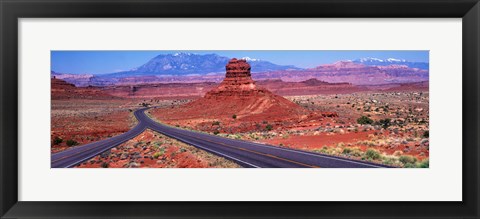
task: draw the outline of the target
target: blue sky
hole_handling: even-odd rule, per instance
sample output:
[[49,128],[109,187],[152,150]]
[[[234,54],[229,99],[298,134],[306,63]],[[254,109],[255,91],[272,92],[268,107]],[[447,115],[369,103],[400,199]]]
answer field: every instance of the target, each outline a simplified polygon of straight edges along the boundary
[[364,50],[360,51],[323,51],[319,50],[315,51],[290,51],[272,50],[268,51],[264,50],[247,50],[243,51],[237,50],[224,51],[216,50],[193,51],[189,50],[177,50],[175,51],[51,51],[51,70],[62,73],[85,74],[99,74],[110,73],[129,70],[139,66],[147,62],[154,57],[160,54],[166,54],[180,52],[187,52],[201,54],[208,54],[215,53],[219,55],[234,58],[248,57],[265,60],[280,65],[293,65],[304,68],[309,68],[342,60],[353,60],[361,58],[370,57],[382,59],[393,58],[416,62],[429,62],[429,51],[368,51]]

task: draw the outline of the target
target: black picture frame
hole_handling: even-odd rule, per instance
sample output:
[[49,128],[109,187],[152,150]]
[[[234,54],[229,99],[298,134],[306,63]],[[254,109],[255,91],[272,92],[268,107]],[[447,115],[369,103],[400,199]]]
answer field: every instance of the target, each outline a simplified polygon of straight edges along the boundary
[[[0,118],[0,169],[0,214],[2,218],[148,218],[268,218],[299,218],[303,217],[318,218],[479,218],[479,171],[479,57],[480,6],[477,0],[282,0],[197,0],[145,0],[141,1],[129,0],[108,1],[78,0],[0,0],[1,30],[0,49],[1,53],[0,96],[1,111]],[[18,85],[18,18],[76,18],[97,18],[172,17],[200,17],[223,18],[229,17],[276,18],[346,17],[353,18],[462,18],[463,50],[462,78],[463,108],[463,194],[463,202],[30,202],[18,201]]]

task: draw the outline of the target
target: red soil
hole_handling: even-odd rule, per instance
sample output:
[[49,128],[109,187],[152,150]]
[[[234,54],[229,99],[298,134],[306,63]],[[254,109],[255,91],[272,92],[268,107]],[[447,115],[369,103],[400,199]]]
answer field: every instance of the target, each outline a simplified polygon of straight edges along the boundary
[[257,124],[265,121],[272,124],[277,124],[281,123],[285,126],[296,124],[303,121],[309,121],[323,118],[322,115],[305,109],[294,103],[263,88],[257,86],[251,77],[250,70],[250,65],[244,60],[240,60],[232,59],[226,66],[227,71],[224,81],[216,88],[206,93],[204,97],[184,105],[170,109],[158,109],[152,110],[152,115],[157,118],[165,122],[172,124],[178,124],[184,126],[202,126],[205,131],[205,126],[209,126],[214,120],[221,121],[225,126],[227,123],[230,128],[230,132],[243,132],[258,129]]
[[[137,106],[137,102],[129,100],[119,100],[115,99],[109,100],[79,99],[64,99],[60,100],[52,100],[51,105],[51,137],[52,141],[51,148],[53,152],[63,150],[69,147],[66,143],[69,140],[77,141],[78,145],[82,145],[121,134],[131,129],[137,122],[130,110],[134,110]],[[63,141],[59,144],[54,144],[53,139],[59,138]]]
[[[324,146],[333,148],[338,147],[338,144],[342,143],[344,147],[354,147],[359,148],[362,152],[372,148],[388,155],[393,155],[396,151],[401,151],[402,155],[411,155],[421,160],[429,157],[429,150],[425,147],[420,146],[418,143],[410,142],[406,144],[395,145],[387,145],[369,146],[358,142],[371,140],[375,131],[369,131],[363,132],[348,132],[343,134],[335,133],[321,133],[317,135],[299,136],[290,136],[287,138],[279,138],[260,140],[262,142],[273,145],[282,145],[290,148],[310,150],[323,148]],[[389,134],[385,132],[384,136],[388,136]]]
[[261,140],[263,142],[274,145],[282,145],[294,148],[301,149],[319,149],[325,146],[335,146],[339,143],[344,143],[346,144],[369,139],[369,135],[373,133],[373,131],[366,132],[351,132],[343,134],[325,133],[321,133],[317,135],[303,136],[291,136],[285,139],[282,138],[278,139],[271,139]]
[[355,86],[349,83],[330,83],[322,81],[313,78],[308,80],[299,82],[285,82],[281,80],[268,80],[258,81],[258,85],[278,95],[286,96],[303,95],[328,94],[342,94],[358,92],[363,91],[367,91],[368,89],[364,87]]
[[101,88],[95,87],[75,87],[75,85],[66,82],[66,81],[54,78],[51,78],[51,100],[62,99],[114,99],[115,97],[108,94],[104,92]]
[[232,162],[208,153],[193,147],[177,141],[150,130],[146,130],[145,132],[121,145],[91,159],[78,166],[80,168],[98,168],[102,167],[115,168],[199,168],[213,168],[217,167],[230,168],[240,167]]

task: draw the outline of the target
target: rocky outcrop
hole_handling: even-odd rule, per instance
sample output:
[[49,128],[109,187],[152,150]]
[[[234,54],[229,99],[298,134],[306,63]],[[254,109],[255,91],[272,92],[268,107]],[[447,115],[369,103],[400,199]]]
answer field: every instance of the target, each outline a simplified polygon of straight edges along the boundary
[[212,98],[220,96],[250,96],[254,93],[262,93],[266,91],[262,89],[258,89],[256,85],[251,76],[251,67],[246,61],[241,59],[239,60],[232,58],[228,63],[225,68],[226,68],[226,72],[224,80],[220,84],[217,88],[210,91],[206,93],[205,98]]
[[77,87],[73,84],[69,83],[64,80],[58,79],[55,75],[51,80],[51,100],[58,99],[113,99],[114,97],[104,92],[101,88],[89,86],[90,87]]
[[236,58],[232,58],[226,66],[226,73],[225,78],[222,84],[226,86],[250,85],[255,83],[254,82],[251,77],[251,66],[245,61],[247,60],[237,60]]
[[276,95],[264,88],[257,86],[251,75],[251,67],[246,60],[231,59],[226,66],[226,72],[225,77],[219,86],[206,93],[204,97],[196,100],[185,105],[178,109],[177,113],[185,115],[181,117],[202,118],[218,118],[220,117],[231,118],[234,114],[237,120],[262,121],[266,120],[280,121],[288,119],[304,119],[310,116],[310,111],[280,96]]
[[309,69],[294,71],[281,71],[257,73],[254,78],[257,80],[271,79],[278,78],[290,82],[298,82],[307,80],[313,78],[330,83],[339,83],[346,82],[355,85],[381,85],[386,84],[409,83],[415,82],[428,81],[429,77],[429,71],[427,70],[415,68],[411,68],[405,65],[372,66],[362,64],[349,61],[341,61],[331,64],[325,64]]
[[[258,86],[252,78],[251,71],[251,67],[246,60],[231,59],[226,66],[226,73],[222,82],[216,87],[206,93],[203,97],[186,104],[175,107],[154,110],[152,115],[156,116],[161,120],[170,124],[190,126],[203,131],[212,131],[217,130],[219,123],[222,127],[220,131],[228,133],[243,132],[257,130],[273,129],[287,127],[296,127],[301,123],[307,121],[311,122],[322,120],[325,116],[334,117],[339,115],[332,113],[323,115],[319,112],[311,111],[281,96],[275,94],[261,86]],[[311,81],[307,83],[320,83],[322,82]]]

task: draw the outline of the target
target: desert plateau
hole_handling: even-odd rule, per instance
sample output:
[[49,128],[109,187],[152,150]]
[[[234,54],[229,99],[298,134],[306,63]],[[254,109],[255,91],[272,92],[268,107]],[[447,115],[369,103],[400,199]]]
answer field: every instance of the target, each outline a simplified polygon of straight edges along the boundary
[[131,70],[104,74],[84,74],[60,73],[52,67],[51,76],[51,133],[50,151],[52,155],[52,167],[97,168],[205,168],[278,167],[293,168],[297,167],[344,168],[369,167],[396,168],[429,168],[429,77],[428,62],[417,62],[395,59],[360,58],[352,61],[340,59],[330,63],[319,64],[314,67],[297,67],[293,61],[291,65],[278,65],[268,61],[244,57],[226,57],[214,54],[202,54],[179,52],[158,55],[144,64]]

